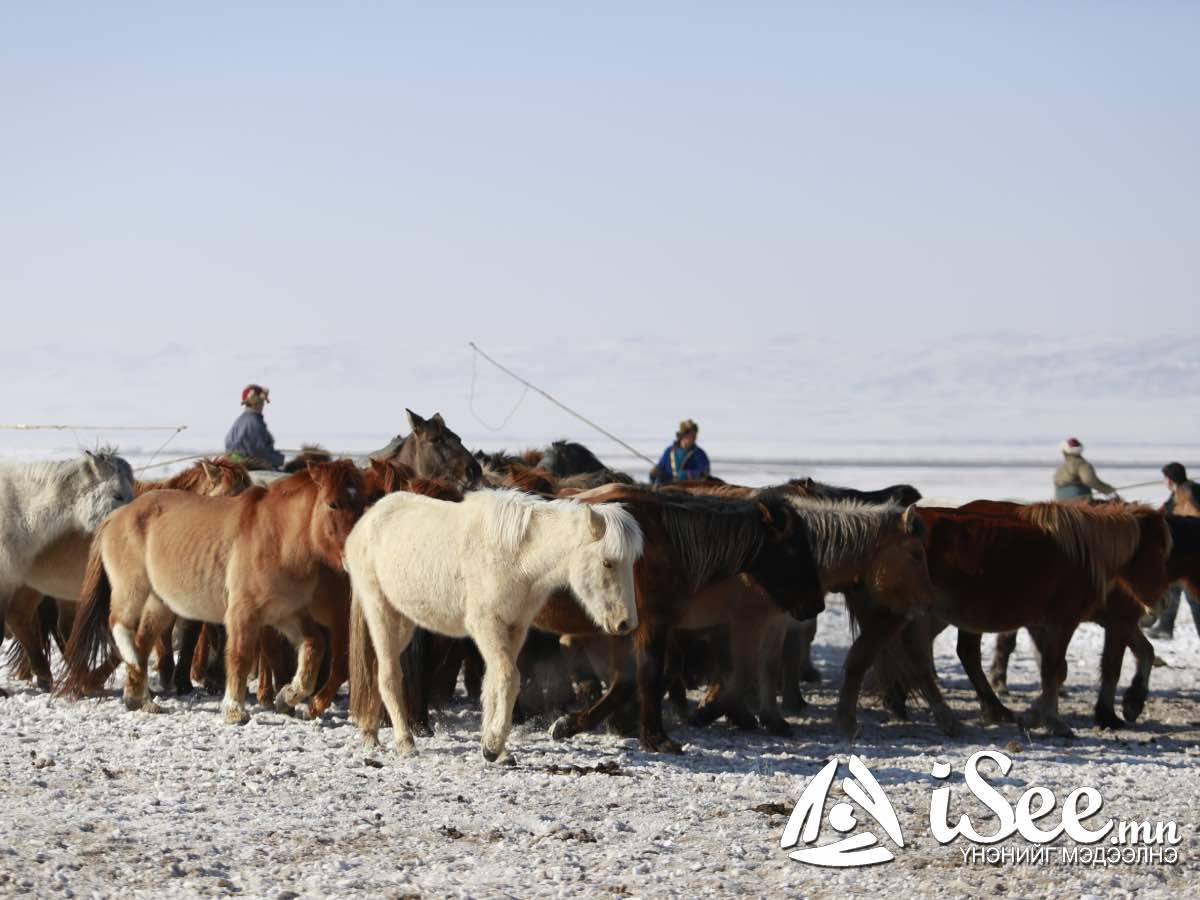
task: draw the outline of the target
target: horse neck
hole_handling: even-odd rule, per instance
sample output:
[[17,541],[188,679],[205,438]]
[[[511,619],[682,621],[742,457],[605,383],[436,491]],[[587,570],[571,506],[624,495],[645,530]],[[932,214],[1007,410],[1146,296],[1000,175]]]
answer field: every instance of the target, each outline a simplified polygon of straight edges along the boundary
[[323,561],[324,557],[312,538],[311,525],[317,494],[316,487],[307,487],[301,492],[284,495],[267,493],[257,500],[260,516],[265,515],[271,518],[273,527],[265,531],[278,541],[280,562],[285,569],[295,572],[307,572]]
[[579,548],[579,544],[571,539],[571,535],[577,533],[573,523],[565,522],[561,512],[546,507],[533,511],[528,531],[514,564],[529,580],[537,596],[547,596],[556,589],[569,586],[570,558]]
[[66,465],[34,464],[24,472],[17,474],[17,483],[21,485],[22,500],[17,504],[16,519],[22,522],[31,538],[47,545],[74,531],[84,531],[83,524],[76,520],[74,496],[91,486],[83,483],[86,475],[85,464],[80,462]]
[[[828,592],[840,591],[861,581],[880,546],[884,533],[883,523],[860,513],[853,525],[847,525],[843,519],[846,514],[838,511],[827,512],[824,518],[806,517],[809,529],[810,543],[823,589]],[[801,516],[805,510],[800,507]],[[848,539],[853,534],[854,540]]]
[[662,518],[658,520],[651,511],[655,507],[643,507],[640,516],[636,508],[634,513],[645,533],[660,538],[670,550],[673,560],[695,592],[739,573],[753,569],[764,547],[761,521],[756,510],[750,518],[736,520],[737,529],[731,534],[728,523],[732,520],[729,513],[700,509],[688,510],[686,518],[681,517],[674,522],[670,521],[670,507],[658,505]]

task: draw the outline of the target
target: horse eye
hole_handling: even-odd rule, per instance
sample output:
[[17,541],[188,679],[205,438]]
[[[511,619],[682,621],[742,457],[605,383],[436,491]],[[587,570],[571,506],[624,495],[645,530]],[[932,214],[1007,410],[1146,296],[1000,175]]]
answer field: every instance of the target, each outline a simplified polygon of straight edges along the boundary
[[602,565],[606,568],[612,569],[613,565],[613,561],[606,559],[602,561]]
[[338,510],[339,506],[338,502],[335,501],[328,504],[329,508],[333,510]]

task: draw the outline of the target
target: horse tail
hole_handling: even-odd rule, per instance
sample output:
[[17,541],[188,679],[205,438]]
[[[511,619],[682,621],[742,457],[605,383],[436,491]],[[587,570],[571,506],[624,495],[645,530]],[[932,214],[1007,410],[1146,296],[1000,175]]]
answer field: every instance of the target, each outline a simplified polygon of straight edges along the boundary
[[349,655],[350,659],[350,716],[357,724],[361,733],[372,734],[376,732],[382,723],[382,699],[378,684],[378,661],[363,611],[360,593],[354,589],[351,578],[350,635]]
[[80,697],[101,687],[95,683],[100,673],[108,674],[112,668],[110,663],[116,650],[109,627],[112,595],[111,585],[104,565],[100,549],[103,524],[92,541],[87,569],[81,590],[79,607],[70,636],[63,654],[67,673],[54,692],[61,696]]

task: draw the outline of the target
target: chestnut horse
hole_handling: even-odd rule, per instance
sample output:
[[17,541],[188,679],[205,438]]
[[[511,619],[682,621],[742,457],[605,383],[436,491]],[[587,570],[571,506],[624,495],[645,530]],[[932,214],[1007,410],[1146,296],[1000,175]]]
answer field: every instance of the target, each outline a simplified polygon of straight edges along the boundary
[[[1119,727],[1114,711],[1115,693],[1125,649],[1132,651],[1137,664],[1133,679],[1122,698],[1122,711],[1125,722],[1135,722],[1144,708],[1155,656],[1154,647],[1141,631],[1140,621],[1145,609],[1129,593],[1114,587],[1094,620],[1104,627],[1105,639],[1101,662],[1101,696],[1097,703],[1096,720],[1103,727]],[[1200,518],[1170,514],[1165,517],[1172,539],[1171,551],[1167,561],[1167,578],[1172,582],[1182,582],[1190,592],[1200,595]],[[1016,631],[998,635],[990,676],[993,687],[1006,687],[1008,663],[1016,644]]]
[[[617,484],[576,495],[575,499],[591,503],[622,502],[638,522],[646,539],[646,549],[635,569],[639,624],[633,640],[638,698],[641,710],[640,741],[645,750],[681,753],[681,746],[667,735],[661,717],[668,635],[673,627],[698,628],[720,623],[739,624],[739,615],[723,602],[713,607],[702,601],[706,593],[718,598],[721,586],[738,585],[741,572],[753,579],[778,608],[799,618],[813,617],[824,607],[823,594],[801,519],[784,497],[769,494],[756,501],[733,501],[654,493]],[[627,669],[628,642],[612,642],[612,672],[606,693],[589,707],[556,720],[551,734],[562,740],[596,725],[628,700],[633,692]],[[586,635],[596,633],[567,592],[557,591],[533,623],[538,628],[560,634]]]
[[[937,591],[932,611],[935,630],[942,621],[959,628],[959,657],[977,691],[986,721],[1012,721],[1013,715],[994,694],[983,673],[979,655],[979,633],[1028,627],[1041,652],[1041,694],[1021,720],[1026,727],[1044,724],[1056,735],[1069,736],[1073,733],[1057,714],[1058,689],[1065,677],[1066,649],[1077,626],[1100,608],[1113,578],[1144,605],[1151,605],[1166,586],[1166,561],[1172,541],[1162,516],[1146,508],[1049,503],[1022,505],[980,501],[962,509],[919,508],[931,534],[928,549],[930,572]],[[941,695],[933,674],[928,621],[907,627],[904,641],[880,659],[893,698],[913,687],[926,697],[939,725],[950,734],[959,728],[958,720]]]
[[321,563],[340,570],[345,540],[364,507],[364,478],[349,461],[314,464],[266,489],[256,486],[233,498],[211,498],[171,491],[147,493],[104,521],[93,542],[77,623],[65,652],[68,675],[58,691],[78,697],[94,686],[96,666],[116,647],[128,670],[124,693],[128,708],[159,711],[147,692],[146,663],[151,647],[175,615],[208,622],[223,622],[227,632],[226,694],[221,706],[227,723],[241,724],[249,720],[244,707],[247,677],[263,625],[274,625],[298,648],[299,666],[290,691],[302,697],[311,693],[320,631],[305,613],[318,583]]

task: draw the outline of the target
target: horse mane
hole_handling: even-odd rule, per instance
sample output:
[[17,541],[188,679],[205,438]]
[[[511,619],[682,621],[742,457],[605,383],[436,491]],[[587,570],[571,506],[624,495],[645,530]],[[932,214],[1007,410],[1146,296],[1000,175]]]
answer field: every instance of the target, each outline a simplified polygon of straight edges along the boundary
[[[830,500],[793,494],[785,492],[781,493],[799,514],[807,527],[813,556],[821,570],[835,569],[848,561],[871,553],[888,531],[898,530],[904,510],[901,506],[869,504],[851,500]],[[759,496],[770,496],[769,492]]]
[[219,473],[221,487],[228,489],[232,492],[236,489],[244,489],[251,484],[247,469],[242,465],[223,458],[202,460],[167,479],[156,481],[135,481],[135,496],[140,496],[149,491],[163,489],[181,490],[196,493],[209,485],[209,468],[216,468]]
[[333,460],[332,454],[319,444],[301,444],[300,452],[282,467],[282,472],[293,473],[302,469],[310,462],[328,462]]
[[504,485],[524,491],[544,494],[552,496],[557,492],[558,485],[551,475],[543,470],[533,469],[514,461],[509,464],[508,471],[503,480]]
[[407,479],[403,490],[414,494],[418,494],[449,502],[461,502],[464,498],[463,493],[451,483],[441,478],[414,478]]
[[660,511],[661,523],[682,570],[695,591],[716,577],[733,575],[742,570],[759,555],[764,545],[763,511],[756,502],[683,495],[653,495]]
[[642,531],[631,514],[618,504],[587,505],[572,499],[547,499],[513,489],[498,489],[471,492],[463,502],[485,503],[494,507],[485,518],[485,526],[489,539],[509,552],[515,553],[524,541],[535,514],[540,513],[570,518],[579,518],[594,512],[604,520],[605,529],[600,548],[604,557],[618,559],[638,559],[643,551]]
[[1134,511],[1150,508],[1129,504],[1103,504],[1091,506],[1075,503],[1040,502],[1015,507],[1015,515],[1051,536],[1068,556],[1085,567],[1098,590],[1104,591],[1109,577],[1132,558],[1141,542],[1141,530]]
[[520,454],[518,458],[526,465],[533,467],[537,466],[542,462],[544,455],[544,451],[536,448],[528,448]]
[[41,460],[26,462],[17,461],[0,463],[0,471],[18,473],[32,481],[41,482],[49,482],[59,478],[67,471],[76,469],[90,462],[113,467],[118,473],[126,476],[132,485],[134,479],[132,467],[120,454],[116,445],[103,445],[92,451],[83,451],[80,457],[63,460]]
[[340,493],[345,489],[352,489],[360,494],[365,495],[366,484],[362,473],[350,459],[340,459],[327,462],[312,463],[304,469],[279,480],[266,489],[267,493],[279,496],[290,496],[312,486],[320,488],[326,486],[336,493]]

